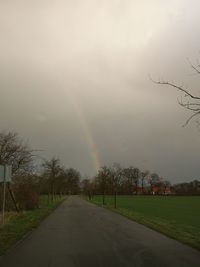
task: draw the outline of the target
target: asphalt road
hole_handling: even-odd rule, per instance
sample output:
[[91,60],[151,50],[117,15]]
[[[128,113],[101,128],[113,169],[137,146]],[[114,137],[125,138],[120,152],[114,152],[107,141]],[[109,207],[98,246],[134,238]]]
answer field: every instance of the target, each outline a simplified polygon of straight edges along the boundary
[[72,196],[67,200],[53,213],[35,230],[8,253],[4,256],[0,258],[0,267],[7,267],[80,267],[135,267],[163,267],[167,266],[174,267],[200,267],[200,252],[158,233],[117,214],[89,203],[76,196]]

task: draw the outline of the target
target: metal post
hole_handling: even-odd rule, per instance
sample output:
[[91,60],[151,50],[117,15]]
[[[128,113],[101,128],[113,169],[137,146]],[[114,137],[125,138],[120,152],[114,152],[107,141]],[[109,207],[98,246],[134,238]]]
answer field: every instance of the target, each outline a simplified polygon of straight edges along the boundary
[[4,174],[3,189],[3,198],[2,213],[2,225],[4,225],[4,219],[5,213],[5,209],[6,195],[6,165],[4,165]]

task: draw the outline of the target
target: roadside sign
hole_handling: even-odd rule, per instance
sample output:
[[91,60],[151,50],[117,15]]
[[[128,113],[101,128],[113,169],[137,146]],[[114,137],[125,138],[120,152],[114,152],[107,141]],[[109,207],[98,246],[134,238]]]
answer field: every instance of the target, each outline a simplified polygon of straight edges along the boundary
[[10,165],[4,165],[6,166],[0,165],[0,182],[5,182],[3,181],[7,182],[11,182],[12,172],[12,166]]
[[7,182],[11,182],[12,174],[12,166],[10,165],[6,165],[6,180]]

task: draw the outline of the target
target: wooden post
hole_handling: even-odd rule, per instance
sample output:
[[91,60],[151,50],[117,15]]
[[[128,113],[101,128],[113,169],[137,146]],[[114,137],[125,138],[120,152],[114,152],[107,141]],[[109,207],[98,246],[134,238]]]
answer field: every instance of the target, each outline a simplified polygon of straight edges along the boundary
[[6,167],[4,164],[4,174],[3,189],[3,196],[2,211],[2,225],[4,225],[5,209],[6,195]]
[[16,202],[13,192],[10,186],[10,184],[8,181],[7,185],[9,192],[15,207],[16,211],[19,212],[19,209]]

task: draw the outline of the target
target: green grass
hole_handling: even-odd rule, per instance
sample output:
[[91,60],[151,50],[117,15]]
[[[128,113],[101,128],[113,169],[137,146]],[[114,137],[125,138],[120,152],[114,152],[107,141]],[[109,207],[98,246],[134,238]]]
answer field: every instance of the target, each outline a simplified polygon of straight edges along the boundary
[[36,209],[30,211],[22,212],[18,214],[13,214],[13,212],[11,216],[8,215],[8,219],[3,227],[1,225],[0,230],[0,255],[3,254],[10,248],[18,241],[23,238],[26,234],[38,226],[40,222],[52,212],[65,198],[59,198],[53,202],[48,202],[48,201],[47,197],[42,196],[40,202],[40,208]]
[[[117,209],[114,209],[114,198],[111,196],[106,196],[106,202],[105,207],[110,209],[123,215],[131,219],[147,226],[151,228],[189,245],[200,250],[200,196],[190,196],[186,197],[172,196],[117,196]],[[95,196],[92,201],[94,204],[102,205],[102,196]]]

